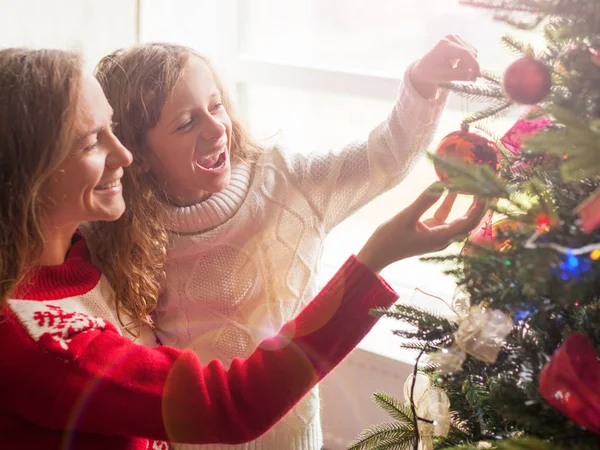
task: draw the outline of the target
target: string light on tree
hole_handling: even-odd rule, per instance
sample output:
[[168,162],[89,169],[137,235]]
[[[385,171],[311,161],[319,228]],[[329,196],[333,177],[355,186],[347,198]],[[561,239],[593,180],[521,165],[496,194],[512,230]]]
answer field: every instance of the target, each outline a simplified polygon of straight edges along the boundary
[[540,215],[536,217],[537,227],[537,228],[540,233],[544,233],[550,230],[551,222],[550,216],[543,214]]
[[589,263],[585,255],[576,255],[572,253],[568,253],[563,256],[563,261],[559,265],[557,272],[560,277],[565,281],[573,279],[577,280],[582,279],[585,273],[589,271],[590,267]]

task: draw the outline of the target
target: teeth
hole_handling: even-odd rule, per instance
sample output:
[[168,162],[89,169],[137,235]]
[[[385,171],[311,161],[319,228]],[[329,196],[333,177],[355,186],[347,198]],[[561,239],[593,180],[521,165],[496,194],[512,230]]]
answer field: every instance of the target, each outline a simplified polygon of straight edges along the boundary
[[224,149],[221,149],[206,155],[204,155],[199,159],[206,160],[207,160],[211,158],[218,157],[222,152],[223,154]]
[[99,189],[108,189],[119,186],[120,184],[120,180],[116,180],[112,182],[104,185],[103,185],[96,187]]

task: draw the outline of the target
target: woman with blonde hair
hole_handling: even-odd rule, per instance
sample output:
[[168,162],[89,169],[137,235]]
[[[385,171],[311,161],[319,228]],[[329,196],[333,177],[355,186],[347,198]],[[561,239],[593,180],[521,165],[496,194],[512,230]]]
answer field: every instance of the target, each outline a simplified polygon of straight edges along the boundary
[[[440,81],[474,80],[479,72],[474,49],[456,36],[448,36],[406,71],[398,98],[388,118],[375,128],[365,140],[326,154],[291,154],[279,148],[265,151],[250,140],[239,121],[234,117],[230,98],[208,60],[189,48],[170,44],[143,44],[105,56],[97,66],[96,75],[115,111],[116,134],[133,153],[134,161],[124,180],[128,211],[117,223],[96,223],[90,233],[95,253],[116,292],[121,309],[139,322],[154,322],[160,343],[193,350],[203,362],[219,358],[227,367],[234,358],[249,356],[261,340],[297,314],[317,292],[316,279],[324,239],[333,227],[378,195],[398,184],[429,142],[447,95],[437,87]],[[319,450],[322,446],[318,392],[316,387],[269,433],[257,441],[239,448],[254,449]],[[145,300],[142,308],[137,300],[140,296]]]

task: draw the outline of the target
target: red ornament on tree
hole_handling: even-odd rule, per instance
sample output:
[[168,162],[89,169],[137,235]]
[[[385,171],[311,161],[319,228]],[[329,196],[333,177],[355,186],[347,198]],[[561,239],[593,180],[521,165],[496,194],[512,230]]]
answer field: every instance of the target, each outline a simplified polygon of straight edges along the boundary
[[590,47],[588,49],[591,55],[591,59],[594,65],[600,67],[600,52],[594,48]]
[[536,135],[540,132],[552,126],[552,122],[548,116],[543,114],[535,116],[538,107],[530,107],[530,110],[520,116],[514,125],[510,128],[500,140],[503,145],[514,155],[520,155],[522,151],[523,142],[529,138]]
[[582,203],[576,209],[580,219],[580,224],[585,233],[590,233],[600,226],[600,188],[595,191]]
[[505,72],[503,82],[505,91],[509,98],[515,102],[522,104],[534,104],[538,103],[544,99],[550,91],[552,80],[550,71],[545,63],[530,56],[526,56],[519,59],[510,65]]
[[[450,133],[442,139],[434,154],[439,158],[450,162],[453,161],[468,165],[475,165],[486,164],[496,171],[500,168],[501,153],[496,144],[483,133],[478,130],[470,131],[465,129]],[[438,178],[442,181],[448,180],[449,176],[444,168],[438,163],[434,162],[434,167]]]
[[587,336],[575,333],[568,336],[561,346],[557,349],[551,359],[544,367],[539,376],[539,392],[544,399],[563,414],[580,425],[595,433],[600,435],[600,365],[596,351],[592,343]]

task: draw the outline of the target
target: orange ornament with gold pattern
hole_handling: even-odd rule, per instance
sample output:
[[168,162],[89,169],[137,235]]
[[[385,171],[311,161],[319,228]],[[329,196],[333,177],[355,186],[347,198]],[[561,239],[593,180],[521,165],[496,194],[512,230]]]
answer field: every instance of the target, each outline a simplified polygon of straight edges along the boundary
[[508,251],[512,246],[512,240],[506,235],[511,231],[518,231],[523,230],[526,226],[524,223],[504,215],[499,215],[492,219],[493,212],[489,211],[480,223],[478,227],[473,230],[463,248],[462,254],[472,254],[476,249],[473,244],[483,247],[489,248],[493,248],[498,251]]
[[525,227],[524,223],[502,215],[494,221],[492,228],[492,238],[495,250],[504,251],[508,250],[512,247],[512,243],[511,239],[507,237],[507,233],[511,231],[521,231]]
[[[440,159],[450,162],[454,161],[468,166],[471,165],[475,166],[483,164],[486,164],[496,172],[500,167],[501,153],[497,145],[481,131],[477,130],[470,131],[465,127],[464,129],[450,133],[442,139],[435,152],[435,156]],[[439,162],[434,161],[434,168],[440,181],[447,181],[450,177],[446,171]]]

